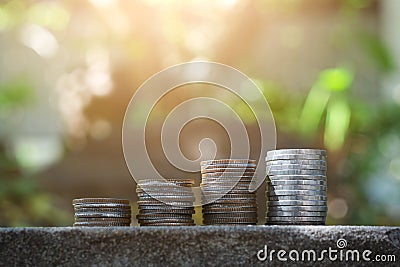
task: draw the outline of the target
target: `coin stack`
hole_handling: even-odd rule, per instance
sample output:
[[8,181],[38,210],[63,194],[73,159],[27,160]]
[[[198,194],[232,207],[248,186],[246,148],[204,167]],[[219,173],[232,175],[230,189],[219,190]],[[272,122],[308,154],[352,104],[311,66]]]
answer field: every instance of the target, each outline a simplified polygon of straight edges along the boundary
[[219,160],[210,160],[201,162],[202,183],[201,183],[203,207],[202,206],[203,222],[206,225],[253,225],[257,224],[257,212],[256,193],[250,189],[250,185],[256,170],[256,161],[248,159],[223,159]]
[[74,199],[72,203],[74,208],[75,216],[75,221],[73,226],[81,226],[92,227],[96,226],[100,227],[117,226],[129,226],[131,222],[131,207],[129,201],[125,199],[107,198],[82,198],[78,199]]
[[267,185],[267,203],[266,224],[283,225],[324,225],[327,211],[327,200],[326,191],[327,187],[326,166],[326,151],[315,149],[281,149],[267,152],[266,161]]
[[195,224],[192,216],[195,212],[193,204],[194,200],[194,196],[191,188],[194,184],[194,181],[186,179],[185,180],[171,179],[162,180],[152,179],[146,179],[138,182],[137,188],[139,212],[137,216],[138,221],[141,226],[194,226]]

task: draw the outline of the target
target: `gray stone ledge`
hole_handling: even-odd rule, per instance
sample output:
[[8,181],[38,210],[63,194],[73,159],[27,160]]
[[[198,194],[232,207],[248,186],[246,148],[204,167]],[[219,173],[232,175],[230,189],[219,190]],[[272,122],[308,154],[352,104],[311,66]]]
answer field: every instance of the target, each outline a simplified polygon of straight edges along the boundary
[[[55,228],[0,228],[0,265],[5,266],[159,266],[241,266],[258,265],[262,266],[271,265],[269,261],[260,262],[257,257],[257,253],[267,245],[268,251],[284,249],[288,252],[294,249],[300,251],[314,249],[318,254],[321,250],[330,248],[337,249],[337,240],[343,237],[347,242],[347,247],[342,250],[357,250],[361,252],[368,249],[372,251],[371,258],[375,255],[395,255],[396,263],[385,263],[384,266],[400,266],[400,227],[344,226],[198,226],[195,227],[121,227],[99,228],[76,228],[71,227]],[[277,266],[293,263],[297,265],[354,266],[377,265],[377,262],[330,261],[328,257],[318,262],[303,261],[297,262],[280,262],[275,255],[272,265]]]

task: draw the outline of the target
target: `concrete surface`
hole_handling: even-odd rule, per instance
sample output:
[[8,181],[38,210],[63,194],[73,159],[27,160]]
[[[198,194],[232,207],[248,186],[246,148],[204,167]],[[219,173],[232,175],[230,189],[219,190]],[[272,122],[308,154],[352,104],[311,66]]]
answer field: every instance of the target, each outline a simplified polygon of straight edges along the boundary
[[[269,258],[272,250],[278,251],[282,249],[286,251],[285,255],[281,254],[282,258],[286,258],[288,262],[280,261],[277,257],[277,252],[273,253],[272,266],[278,266],[292,264],[298,265],[335,266],[353,266],[378,265],[374,260],[376,255],[394,255],[396,262],[386,262],[383,266],[400,266],[400,227],[342,226],[197,226],[193,227],[122,227],[100,228],[76,228],[71,227],[55,228],[0,228],[0,266],[7,266],[192,266],[260,266],[271,265]],[[322,261],[314,260],[308,260],[308,253],[303,250],[315,250],[318,259],[323,250],[327,250]],[[353,261],[351,250],[358,250],[360,261]],[[293,261],[288,257],[296,258],[296,252],[289,252],[296,249],[299,253],[299,261]],[[366,250],[371,250],[364,255],[372,262],[365,261],[361,255]],[[336,244],[339,239],[346,239],[347,245],[343,247],[344,243]],[[268,256],[265,261],[260,261],[265,255],[265,245]],[[328,254],[329,248],[337,252],[331,251],[331,259]],[[335,255],[339,258],[332,261]],[[340,252],[343,256],[340,262]],[[346,262],[346,252],[349,256]],[[304,261],[300,260],[304,254]],[[339,250],[338,245],[344,248]]]

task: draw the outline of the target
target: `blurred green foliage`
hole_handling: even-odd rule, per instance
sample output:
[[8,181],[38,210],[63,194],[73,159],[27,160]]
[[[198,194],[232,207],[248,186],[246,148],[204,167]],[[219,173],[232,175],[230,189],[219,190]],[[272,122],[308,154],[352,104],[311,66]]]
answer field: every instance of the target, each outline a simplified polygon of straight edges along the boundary
[[[68,221],[68,216],[66,212],[57,208],[57,197],[38,188],[37,177],[30,175],[24,173],[21,167],[13,157],[6,151],[5,146],[1,143],[6,142],[0,137],[0,226],[12,226],[16,227],[23,226],[52,226],[61,225]],[[34,91],[30,83],[23,77],[19,77],[0,84],[0,122],[2,127],[1,132],[5,131],[7,116],[15,109],[25,106],[34,101]]]
[[[330,223],[390,225],[398,223],[396,206],[400,203],[399,183],[400,171],[396,164],[400,164],[400,141],[399,137],[400,125],[399,121],[400,113],[398,105],[393,103],[372,104],[354,92],[354,86],[360,75],[357,62],[341,58],[331,65],[320,69],[308,91],[290,90],[266,77],[256,77],[270,105],[280,132],[292,137],[302,145],[314,145],[325,146],[329,151],[330,176],[329,193],[330,199],[339,198],[347,200],[349,211],[343,218],[330,218]],[[0,226],[28,226],[61,225],[71,216],[57,208],[59,200],[56,196],[39,189],[35,177],[28,177],[6,149],[6,140],[0,139]],[[93,17],[92,25],[82,25],[82,35],[73,40],[73,49],[64,44],[64,52],[73,54],[74,49],[83,49],[85,38],[89,44],[100,42],[92,36],[98,35],[100,40],[112,43],[120,43],[117,48],[120,57],[127,61],[137,61],[137,68],[143,68],[143,80],[155,70],[148,65],[162,66],[159,51],[153,52],[151,43],[164,42],[168,43],[162,53],[176,49],[181,56],[191,53],[184,43],[183,35],[190,32],[190,26],[175,18],[161,27],[164,34],[159,40],[155,37],[162,33],[147,31],[130,33],[118,33],[111,37],[102,29],[90,36],[90,27],[106,24],[101,19],[95,20],[100,14],[88,12],[87,2],[81,5],[88,15]],[[332,50],[341,51],[353,46],[367,58],[371,69],[378,70],[381,75],[388,73],[397,67],[377,32],[370,29],[359,19],[363,10],[376,2],[364,0],[325,1],[340,5],[338,22],[328,45]],[[66,7],[69,1],[23,1],[14,0],[0,2],[0,30],[15,33],[20,26],[31,24],[38,25],[54,33],[55,38],[66,38],[63,34],[57,35],[71,23],[71,15]],[[16,109],[30,104],[35,98],[35,89],[30,81],[22,77],[0,82],[0,133],[5,131],[7,116]],[[254,123],[254,119],[246,105],[240,103],[234,107],[247,124]],[[314,1],[281,1],[282,10],[296,13],[302,2],[314,3]],[[258,1],[264,5],[268,5],[268,1]],[[148,41],[145,36],[154,34]],[[81,4],[74,2],[71,6]],[[150,23],[146,27],[152,27]]]
[[324,143],[327,148],[331,150],[336,150],[341,148],[344,144],[350,123],[351,111],[349,104],[349,98],[346,92],[351,86],[353,79],[353,73],[345,68],[335,68],[321,71],[319,76],[315,84],[311,89],[305,101],[301,114],[298,127],[301,133],[306,136],[315,135],[326,111],[326,115],[324,133]]
[[21,173],[17,164],[5,155],[4,150],[0,148],[0,211],[0,226],[11,226],[15,227],[28,226],[52,226],[63,225],[69,218],[69,214],[58,208],[57,197],[49,193],[44,192],[37,187],[36,177],[26,176]]
[[0,84],[0,106],[3,111],[19,107],[19,106],[28,104],[32,100],[33,96],[33,89],[28,81],[22,77],[18,77],[4,83]]

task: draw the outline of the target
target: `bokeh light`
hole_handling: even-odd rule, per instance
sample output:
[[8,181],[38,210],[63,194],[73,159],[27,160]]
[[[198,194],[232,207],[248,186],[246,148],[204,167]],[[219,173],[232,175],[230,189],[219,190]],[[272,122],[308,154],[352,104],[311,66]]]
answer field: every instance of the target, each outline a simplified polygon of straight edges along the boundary
[[[150,76],[169,66],[195,60],[209,60],[229,65],[248,75],[262,90],[272,109],[278,130],[278,147],[325,147],[328,151],[328,166],[329,224],[354,224],[399,225],[400,201],[400,110],[400,38],[398,34],[400,0],[327,0],[323,1],[307,0],[247,0],[185,1],[144,0],[124,1],[118,0],[40,1],[8,0],[0,2],[0,70],[0,226],[70,225],[72,218],[71,198],[82,196],[116,196],[136,201],[134,184],[125,165],[121,148],[121,132],[124,113],[132,94]],[[167,162],[160,145],[161,135],[158,130],[166,114],[179,104],[193,97],[205,95],[228,102],[243,120],[254,147],[260,146],[255,119],[247,105],[223,90],[209,86],[190,86],[176,91],[158,104],[149,124],[148,137],[152,146],[151,158],[167,177],[195,178],[199,175],[178,172]],[[218,126],[208,121],[197,120],[190,123],[182,130],[179,142],[188,158],[199,157],[199,144],[211,155],[224,156],[230,148],[225,134]],[[260,219],[265,209],[265,192],[259,191]],[[241,93],[252,99],[259,98],[242,86]],[[194,114],[205,107],[193,104],[190,112]],[[132,120],[142,118],[144,112],[139,108]],[[207,141],[206,137],[216,141],[215,145]],[[132,146],[137,145],[138,140],[132,140]]]

